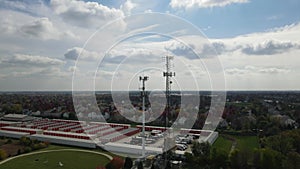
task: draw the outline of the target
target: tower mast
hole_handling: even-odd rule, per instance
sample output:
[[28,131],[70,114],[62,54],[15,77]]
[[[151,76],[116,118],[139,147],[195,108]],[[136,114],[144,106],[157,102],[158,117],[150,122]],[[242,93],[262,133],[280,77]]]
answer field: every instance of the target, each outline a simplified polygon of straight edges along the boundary
[[[163,77],[167,78],[166,79],[166,97],[167,101],[165,117],[164,119],[165,131],[167,131],[167,128],[169,124],[170,108],[171,104],[170,100],[171,90],[171,83],[172,85],[171,77],[173,77],[175,76],[175,72],[171,72],[171,60],[175,59],[174,58],[173,56],[165,56],[166,67],[166,71],[164,72],[163,73]],[[165,135],[164,140],[164,151],[165,153],[168,149],[167,142],[167,138]],[[167,136],[169,136],[169,132],[167,132]]]
[[175,59],[174,58],[173,56],[167,56],[165,57],[166,61],[166,70],[167,71],[163,72],[163,75],[166,79],[166,95],[167,103],[166,110],[167,112],[165,116],[166,117],[165,120],[165,129],[167,129],[169,118],[168,120],[170,113],[170,106],[171,102],[170,104],[171,87],[172,81],[171,82],[171,77],[175,76],[175,72],[171,72],[171,60]]
[[143,124],[142,131],[142,136],[143,134],[142,139],[142,158],[145,158],[145,99],[146,95],[145,88],[145,83],[148,79],[148,77],[146,76],[141,76],[140,75],[139,80],[142,81],[142,89],[141,87],[142,91],[141,93],[142,99],[142,126]]

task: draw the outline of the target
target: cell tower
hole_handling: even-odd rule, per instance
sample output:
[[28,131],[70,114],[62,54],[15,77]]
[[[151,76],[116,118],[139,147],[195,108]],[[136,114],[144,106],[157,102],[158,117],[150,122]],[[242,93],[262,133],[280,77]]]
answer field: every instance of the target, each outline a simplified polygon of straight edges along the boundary
[[142,126],[143,124],[142,131],[142,136],[143,134],[142,139],[142,158],[145,158],[145,99],[146,95],[145,88],[145,82],[150,78],[146,76],[141,76],[140,75],[139,80],[142,81],[142,89],[141,87],[142,91],[141,93],[142,99]]
[[164,138],[164,152],[165,152],[169,149],[168,146],[169,146],[167,141],[167,137],[171,136],[168,134],[170,134],[167,130],[168,125],[169,121],[170,111],[171,101],[170,103],[171,89],[171,85],[172,83],[171,78],[175,76],[175,72],[171,72],[171,60],[175,59],[174,58],[173,56],[166,56],[164,58],[166,62],[166,70],[167,71],[163,72],[163,77],[167,78],[166,79],[166,100],[167,98],[166,112],[164,120],[165,130],[167,131],[167,135]]
[[165,120],[165,129],[167,128],[168,124],[168,119],[169,121],[168,117],[170,113],[170,103],[171,87],[172,82],[170,78],[175,76],[175,72],[171,72],[171,60],[175,59],[174,58],[173,56],[166,56],[165,58],[164,56],[166,63],[166,70],[167,71],[163,72],[163,77],[167,78],[166,79],[166,92],[167,106],[166,104],[167,113],[165,117],[166,117]]

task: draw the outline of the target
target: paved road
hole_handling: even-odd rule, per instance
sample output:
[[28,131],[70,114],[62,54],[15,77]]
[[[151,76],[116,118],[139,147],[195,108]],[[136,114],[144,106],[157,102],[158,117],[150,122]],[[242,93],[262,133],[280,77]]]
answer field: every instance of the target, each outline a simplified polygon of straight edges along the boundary
[[0,162],[0,165],[4,163],[17,158],[31,155],[36,154],[46,153],[51,152],[69,151],[82,152],[92,153],[102,155],[106,157],[110,160],[112,160],[113,157],[107,154],[99,152],[86,150],[72,149],[60,149],[58,150],[51,150],[41,151],[33,152],[25,154],[23,154],[9,158]]

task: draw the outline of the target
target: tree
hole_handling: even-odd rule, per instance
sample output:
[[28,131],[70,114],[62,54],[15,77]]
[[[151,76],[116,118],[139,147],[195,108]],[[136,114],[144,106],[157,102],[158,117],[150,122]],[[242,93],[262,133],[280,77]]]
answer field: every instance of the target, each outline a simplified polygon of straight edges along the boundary
[[239,151],[240,150],[236,149],[231,152],[229,157],[231,166],[233,169],[237,169],[240,168],[239,161]]
[[11,144],[12,142],[11,138],[10,140],[9,138],[6,142],[6,144]]
[[97,169],[107,169],[103,166],[100,165],[95,168]]
[[259,169],[265,169],[270,168],[275,169],[286,168],[284,167],[283,167],[282,163],[285,158],[281,153],[271,149],[267,148],[262,148],[264,149],[256,149],[253,154],[253,164],[254,168]]
[[0,150],[0,160],[3,160],[7,158],[7,154],[5,150],[1,149]]
[[27,145],[24,149],[24,153],[28,153],[32,151],[32,148],[28,146]]
[[218,150],[215,148],[212,149],[211,158],[211,167],[214,169],[227,168],[228,155],[225,151],[221,150]]
[[184,155],[188,164],[193,163],[193,154],[187,152],[186,151]]
[[3,107],[3,111],[7,113],[5,114],[12,113],[18,113],[18,114],[22,112],[23,108],[21,104],[11,104],[7,105],[9,104],[5,104],[1,107]]
[[300,154],[299,154],[296,152],[289,152],[287,155],[287,160],[286,160],[284,165],[285,167],[283,168],[295,169],[299,169],[300,167]]
[[72,120],[77,120],[77,118],[76,113],[72,112],[70,113],[69,114],[69,119]]
[[267,129],[266,134],[268,136],[270,136],[278,134],[280,131],[279,127],[277,126],[272,126],[272,127]]
[[262,149],[261,154],[262,152],[261,158],[262,156],[261,161],[261,167],[259,167],[264,169],[266,168],[279,169],[283,167],[281,167],[282,159],[283,159],[279,152],[272,150],[268,148],[264,149]]
[[283,133],[282,132],[283,137],[286,137],[291,139],[292,141],[291,140],[293,148],[297,153],[300,153],[300,143],[299,145],[300,139],[300,130],[298,129],[296,130],[287,131]]
[[120,169],[124,166],[124,162],[123,159],[122,159],[119,157],[113,157],[113,158],[106,166],[105,165],[106,169]]
[[18,149],[17,154],[18,155],[22,154],[21,153],[21,149]]
[[261,153],[260,149],[254,149],[253,156],[253,167],[257,169],[261,169]]
[[272,136],[267,138],[267,147],[268,147],[279,152],[280,152],[285,155],[290,151],[293,149],[293,142],[292,138],[284,136],[281,134],[279,135]]
[[242,150],[236,149],[234,150],[230,153],[229,158],[231,166],[232,169],[244,169],[248,168],[248,161],[249,157],[248,150]]
[[139,160],[137,167],[137,169],[143,169],[144,167],[143,168],[143,163],[140,161]]
[[110,162],[106,164],[105,167],[107,169],[114,169],[111,163]]
[[196,166],[201,168],[205,168],[205,167],[209,166],[210,162],[210,149],[211,147],[209,143],[207,142],[203,142],[201,143],[197,142],[193,142],[192,149],[193,156],[188,160],[191,160],[192,164]]
[[31,138],[28,138],[24,136],[20,138],[20,144],[26,146],[30,146],[32,142],[30,139]]
[[194,142],[193,143],[192,148],[192,152],[194,156],[198,157],[200,156],[204,156],[209,157],[210,153],[210,147],[211,147],[209,143],[208,142],[204,142],[200,143],[196,141]]
[[22,105],[20,104],[13,104],[11,107],[12,114],[13,113],[21,113],[23,109]]
[[131,169],[133,165],[133,162],[131,158],[129,157],[127,157],[125,158],[124,169]]

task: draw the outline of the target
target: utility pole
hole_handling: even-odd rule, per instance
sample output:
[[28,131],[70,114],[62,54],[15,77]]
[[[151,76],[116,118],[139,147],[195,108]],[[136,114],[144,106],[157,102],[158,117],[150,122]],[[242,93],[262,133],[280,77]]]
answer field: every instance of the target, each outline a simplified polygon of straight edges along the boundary
[[[165,135],[164,138],[164,152],[166,155],[168,150],[167,141],[167,137],[169,137],[169,132],[167,132],[167,128],[169,124],[167,123],[169,122],[170,110],[171,103],[170,101],[171,89],[171,85],[172,83],[171,78],[175,76],[175,72],[171,72],[171,60],[175,59],[174,58],[173,56],[166,56],[165,58],[164,56],[166,63],[166,70],[167,71],[163,72],[163,77],[167,78],[166,79],[166,100],[167,98],[166,112],[164,120],[165,130],[167,133],[166,137]],[[168,162],[167,159],[167,155],[165,157],[166,162]]]
[[142,126],[143,124],[142,131],[142,157],[144,160],[145,156],[145,99],[146,95],[145,88],[145,82],[150,78],[146,76],[141,76],[140,75],[139,80],[142,81],[142,89],[141,87],[142,91],[141,93],[142,99]]

